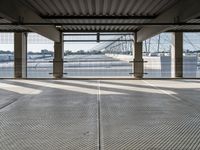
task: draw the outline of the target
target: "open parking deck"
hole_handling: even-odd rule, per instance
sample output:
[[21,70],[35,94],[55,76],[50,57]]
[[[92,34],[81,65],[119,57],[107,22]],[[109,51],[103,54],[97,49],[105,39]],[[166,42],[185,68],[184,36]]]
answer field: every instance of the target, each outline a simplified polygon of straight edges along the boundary
[[0,150],[200,150],[200,37],[200,0],[1,0],[0,11]]
[[100,149],[107,150],[119,150],[164,149],[185,150],[200,149],[200,94],[200,80],[192,80],[183,80],[1,80],[0,85],[0,150],[36,150],[40,149],[45,150],[75,150],[79,149],[86,150],[96,150]]

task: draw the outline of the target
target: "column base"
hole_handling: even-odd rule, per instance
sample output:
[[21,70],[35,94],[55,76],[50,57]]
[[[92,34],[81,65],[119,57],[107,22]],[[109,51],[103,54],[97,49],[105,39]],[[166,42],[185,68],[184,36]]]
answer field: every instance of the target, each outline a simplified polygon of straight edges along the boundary
[[54,78],[59,79],[63,78],[63,75],[59,74],[55,74],[53,73]]
[[55,60],[54,58],[53,63],[53,74],[54,78],[61,79],[59,78],[63,78],[63,60]]
[[143,59],[134,59],[134,77],[137,79],[142,79],[143,77]]

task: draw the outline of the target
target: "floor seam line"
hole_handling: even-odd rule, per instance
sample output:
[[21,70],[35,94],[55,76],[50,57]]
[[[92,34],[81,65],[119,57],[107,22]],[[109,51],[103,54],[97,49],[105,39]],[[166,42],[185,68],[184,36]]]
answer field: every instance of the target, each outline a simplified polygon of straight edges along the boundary
[[98,84],[97,88],[98,86],[97,97],[97,111],[98,125],[98,130],[97,128],[98,132],[98,149],[101,150],[101,97],[100,99],[101,93],[100,84],[100,80],[98,80]]

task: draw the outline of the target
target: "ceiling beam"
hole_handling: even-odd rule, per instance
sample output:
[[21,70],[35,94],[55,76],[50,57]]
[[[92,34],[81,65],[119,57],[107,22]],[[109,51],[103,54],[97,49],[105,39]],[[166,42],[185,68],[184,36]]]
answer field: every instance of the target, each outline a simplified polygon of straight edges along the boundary
[[[80,30],[66,29],[63,29],[60,31],[68,33],[66,32],[68,32],[72,33],[70,32],[77,33],[87,32],[91,33],[102,32],[102,33],[106,32],[107,34],[107,32],[111,33],[115,32],[119,32],[119,35],[123,35],[124,32],[128,32],[135,33],[138,31],[136,30],[90,30],[86,29],[88,30],[82,30],[84,29]],[[168,30],[165,32],[198,32],[199,34],[200,30],[200,29],[176,29],[174,30],[173,28],[172,30]],[[29,30],[25,30],[17,29],[13,30],[15,29],[7,29],[9,30],[4,29],[0,29],[0,32],[10,32],[8,33],[17,32],[32,32]],[[79,34],[71,34],[72,36],[75,35],[79,35]],[[83,34],[80,34],[80,36],[81,35]],[[112,35],[114,34],[109,34]]]
[[[0,11],[0,16],[12,22],[19,23],[19,24],[25,22],[30,22],[45,23],[44,19],[43,19],[30,9],[25,6],[22,4],[17,0],[1,0]],[[53,25],[51,26],[35,26],[27,25],[26,27],[27,29],[42,35],[54,41],[59,42],[60,40],[60,33]]]
[[140,19],[155,19],[156,16],[126,16],[128,15],[122,16],[93,16],[95,15],[87,16],[75,16],[71,15],[73,16],[40,16],[44,19],[51,19],[49,20],[54,19],[52,20],[61,19],[71,19],[69,20],[74,19],[125,19],[129,20]]
[[197,32],[195,33],[200,32],[200,29],[177,29],[173,30],[174,29],[166,31],[167,32],[195,32],[193,33]]
[[77,29],[79,30],[75,29],[76,30],[72,29],[62,29],[62,32],[69,33],[73,32],[74,33],[84,33],[82,32],[93,33],[99,32],[104,33],[109,33],[118,32],[119,34],[122,33],[123,34],[124,33],[128,33],[128,32],[132,33],[136,33],[136,30],[132,29],[134,30],[128,29],[130,30],[116,29],[109,30],[101,29],[94,30],[88,29]]
[[56,26],[74,26],[72,25],[79,26],[162,26],[160,27],[167,26],[199,26],[200,24],[200,23],[188,23],[190,22],[186,23],[156,23],[152,22],[148,23],[61,23],[45,22],[38,23],[34,22],[25,22],[21,23],[15,22],[17,23],[13,22],[15,23],[0,23],[0,26],[12,25],[17,26],[53,26],[51,25]]
[[[171,23],[185,23],[191,19],[196,18],[199,16],[200,16],[200,9],[199,11],[200,5],[199,0],[179,0],[177,3],[163,13],[159,15],[159,16],[152,20],[152,22],[157,23],[166,23],[164,22]],[[168,30],[169,28],[170,27],[174,25],[164,25],[162,26],[155,26],[157,27],[147,26],[143,27],[142,29],[137,32],[137,42],[141,42],[160,33]]]

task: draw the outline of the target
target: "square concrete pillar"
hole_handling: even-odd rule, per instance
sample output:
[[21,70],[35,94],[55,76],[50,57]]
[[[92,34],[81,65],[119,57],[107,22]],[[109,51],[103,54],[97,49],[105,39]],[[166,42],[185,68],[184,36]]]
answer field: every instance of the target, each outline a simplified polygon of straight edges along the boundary
[[144,70],[143,66],[144,60],[143,62],[142,50],[142,46],[143,48],[142,42],[137,42],[137,37],[135,33],[134,46],[133,53],[134,61],[133,65],[134,69],[133,67],[134,73],[134,77],[139,79],[142,78],[143,78],[143,70]]
[[27,33],[19,32],[21,33],[15,33],[14,36],[14,74],[15,78],[26,78],[27,76]]
[[55,42],[54,45],[54,53],[53,68],[53,76],[56,78],[62,78],[63,76],[63,64],[64,52],[64,48],[62,34],[61,37],[61,41],[59,42]]
[[183,77],[183,33],[181,32],[175,32],[173,33],[172,34],[172,41],[171,58],[171,67],[172,77],[176,77],[180,78]]

